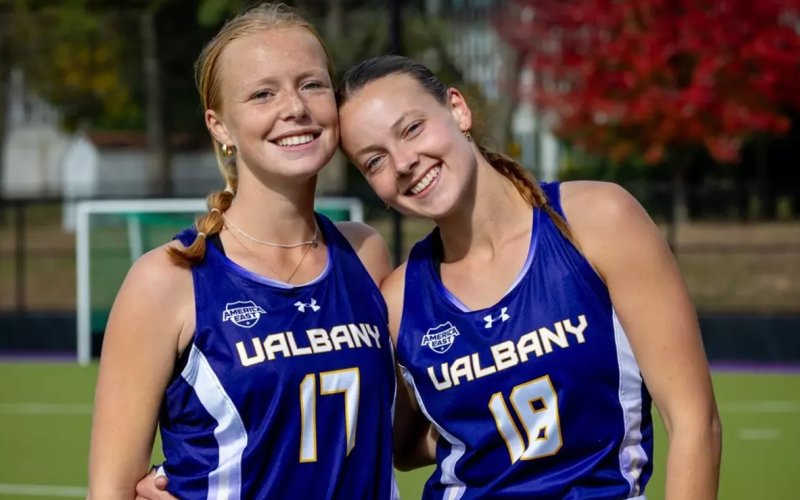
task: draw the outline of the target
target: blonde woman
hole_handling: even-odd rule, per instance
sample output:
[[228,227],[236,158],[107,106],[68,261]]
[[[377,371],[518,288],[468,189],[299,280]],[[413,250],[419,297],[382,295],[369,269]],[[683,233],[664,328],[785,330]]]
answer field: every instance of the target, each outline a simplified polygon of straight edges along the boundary
[[261,5],[229,21],[203,51],[197,65],[198,86],[226,188],[208,197],[209,212],[169,243],[143,256],[133,265],[115,301],[104,340],[96,396],[90,460],[90,496],[98,500],[136,498],[136,483],[147,473],[155,430],[160,425],[169,493],[180,498],[341,498],[390,499],[394,494],[391,449],[391,413],[396,385],[385,305],[377,285],[391,269],[385,244],[374,230],[358,223],[334,223],[313,210],[316,176],[333,154],[340,139],[329,57],[319,36],[307,22],[282,5]]

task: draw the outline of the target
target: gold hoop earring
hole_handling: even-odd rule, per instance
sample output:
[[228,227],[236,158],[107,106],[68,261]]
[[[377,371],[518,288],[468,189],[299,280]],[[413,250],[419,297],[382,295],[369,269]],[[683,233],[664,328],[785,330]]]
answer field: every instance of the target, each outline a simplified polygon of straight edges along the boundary
[[468,142],[472,142],[472,138],[471,134],[469,130],[466,130],[462,132],[464,136]]
[[233,146],[229,146],[225,144],[221,144],[221,150],[224,157],[229,158],[233,156],[235,152],[235,147]]

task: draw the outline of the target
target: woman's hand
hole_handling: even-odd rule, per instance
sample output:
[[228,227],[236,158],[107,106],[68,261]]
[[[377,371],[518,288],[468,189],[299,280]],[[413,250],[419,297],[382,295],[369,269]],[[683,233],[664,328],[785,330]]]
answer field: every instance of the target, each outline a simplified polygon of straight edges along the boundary
[[178,500],[166,491],[168,482],[167,478],[164,474],[159,475],[157,470],[153,469],[150,473],[138,482],[136,486],[136,500]]

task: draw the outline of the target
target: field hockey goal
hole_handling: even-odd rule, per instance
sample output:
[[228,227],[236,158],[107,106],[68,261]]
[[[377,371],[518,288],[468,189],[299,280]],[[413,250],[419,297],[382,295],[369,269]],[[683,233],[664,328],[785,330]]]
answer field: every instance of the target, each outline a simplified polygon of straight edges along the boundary
[[[90,363],[93,353],[99,346],[114,298],[130,266],[142,254],[168,241],[182,229],[193,224],[195,219],[207,211],[206,200],[199,199],[140,199],[118,200],[88,200],[76,202],[75,207],[77,310],[77,359],[79,364],[86,365]],[[346,220],[363,221],[363,204],[359,198],[333,197],[318,197],[315,202],[315,209],[336,221]]]

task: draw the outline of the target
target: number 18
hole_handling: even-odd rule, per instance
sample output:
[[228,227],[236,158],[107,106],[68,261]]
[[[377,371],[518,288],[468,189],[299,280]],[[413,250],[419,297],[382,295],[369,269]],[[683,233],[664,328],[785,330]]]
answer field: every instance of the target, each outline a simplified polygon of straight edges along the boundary
[[512,390],[509,399],[519,420],[524,426],[527,437],[527,447],[523,437],[514,421],[501,392],[494,393],[489,402],[489,408],[493,415],[498,431],[505,441],[512,463],[521,460],[530,460],[553,455],[558,452],[562,445],[557,396],[548,375],[516,386]]

